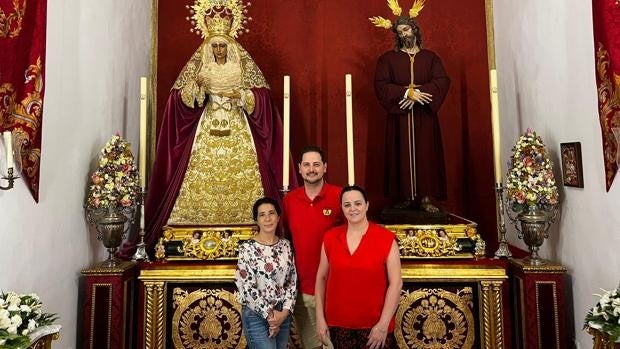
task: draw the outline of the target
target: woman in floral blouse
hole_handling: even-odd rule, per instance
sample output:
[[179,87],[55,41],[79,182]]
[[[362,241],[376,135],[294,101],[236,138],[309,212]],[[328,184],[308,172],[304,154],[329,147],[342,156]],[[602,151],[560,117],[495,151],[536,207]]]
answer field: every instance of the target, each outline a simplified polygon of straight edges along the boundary
[[250,349],[283,349],[287,348],[289,336],[292,310],[294,308],[297,290],[297,278],[293,254],[290,242],[277,236],[276,232],[281,212],[281,208],[274,199],[266,197],[255,201],[253,208],[253,219],[258,223],[259,231],[251,240],[245,241],[239,245],[238,267],[235,277],[235,282],[239,292],[238,299],[242,306],[242,318],[243,330]]

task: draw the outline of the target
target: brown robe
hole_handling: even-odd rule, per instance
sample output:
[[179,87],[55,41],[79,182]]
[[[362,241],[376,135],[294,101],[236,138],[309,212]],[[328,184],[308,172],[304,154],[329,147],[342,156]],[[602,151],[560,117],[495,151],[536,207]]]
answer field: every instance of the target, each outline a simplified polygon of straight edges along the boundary
[[[416,199],[426,196],[440,200],[446,199],[446,177],[440,127],[437,113],[447,94],[450,82],[439,57],[432,51],[423,49],[415,55],[414,70],[414,79],[418,90],[432,94],[432,103],[423,105],[416,103],[413,109],[415,129],[415,170],[417,186]],[[380,103],[388,113],[386,140],[386,156],[385,195],[396,201],[411,199],[408,130],[408,111],[400,109],[398,102],[403,98],[410,81],[410,58],[406,52],[392,50],[383,54],[378,61],[375,74],[375,92]]]

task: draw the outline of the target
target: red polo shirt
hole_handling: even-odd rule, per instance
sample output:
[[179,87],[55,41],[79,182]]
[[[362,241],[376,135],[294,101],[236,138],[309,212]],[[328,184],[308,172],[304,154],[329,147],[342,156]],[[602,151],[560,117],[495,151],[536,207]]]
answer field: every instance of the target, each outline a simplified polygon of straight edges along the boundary
[[320,261],[320,253],[324,235],[327,230],[342,223],[342,214],[340,206],[340,199],[341,187],[324,183],[320,193],[312,200],[308,199],[303,186],[293,190],[284,197],[284,225],[292,240],[295,252],[295,259],[300,289],[302,293],[314,295],[317,269]]
[[[379,321],[383,309],[388,283],[386,265],[388,256],[392,245],[396,238],[392,232],[374,223],[370,223],[367,232],[362,238],[356,250],[351,254],[348,247],[346,236],[347,228],[346,224],[332,229],[325,234],[324,243],[325,250],[329,263],[329,270],[327,280],[325,298],[325,315],[328,326],[341,327],[351,329],[370,329]],[[387,331],[393,331],[394,325],[393,317]]]

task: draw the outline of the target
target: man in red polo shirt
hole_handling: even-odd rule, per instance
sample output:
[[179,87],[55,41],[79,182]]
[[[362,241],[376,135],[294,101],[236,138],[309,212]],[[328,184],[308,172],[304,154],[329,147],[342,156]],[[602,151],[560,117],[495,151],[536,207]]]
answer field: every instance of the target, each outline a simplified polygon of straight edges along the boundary
[[327,168],[327,164],[322,150],[315,146],[307,146],[302,151],[299,171],[304,181],[304,186],[295,189],[286,195],[283,202],[284,210],[284,226],[293,243],[300,291],[294,312],[297,331],[300,335],[305,348],[309,349],[322,348],[322,344],[316,332],[316,323],[314,293],[317,270],[320,260],[320,256],[324,233],[331,228],[343,223],[339,197],[342,188],[325,182],[324,178]]

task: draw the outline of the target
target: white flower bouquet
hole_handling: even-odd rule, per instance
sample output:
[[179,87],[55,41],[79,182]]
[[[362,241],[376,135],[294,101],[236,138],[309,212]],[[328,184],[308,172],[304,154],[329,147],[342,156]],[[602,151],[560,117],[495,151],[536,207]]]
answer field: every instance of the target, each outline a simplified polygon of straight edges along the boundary
[[52,324],[57,318],[56,314],[42,313],[42,304],[39,298],[36,294],[17,294],[13,292],[9,292],[5,293],[0,290],[0,348],[5,348],[9,349],[16,348],[26,348],[30,344],[30,340],[28,336],[36,327]]
[[544,209],[548,209],[558,204],[558,193],[553,172],[553,166],[541,138],[536,133],[527,128],[526,134],[521,135],[514,147],[508,172],[506,185],[509,204],[513,211],[517,212],[525,210],[529,206],[537,206]]
[[584,329],[591,328],[607,334],[611,342],[620,343],[620,289],[617,288],[606,292],[602,295],[598,295],[600,298],[596,305],[589,311],[585,318],[584,325]]
[[140,190],[139,181],[139,177],[129,143],[118,135],[114,135],[106,144],[102,150],[97,169],[92,173],[90,183],[86,206],[92,209],[98,209],[112,207],[129,207],[134,205],[138,194]]

